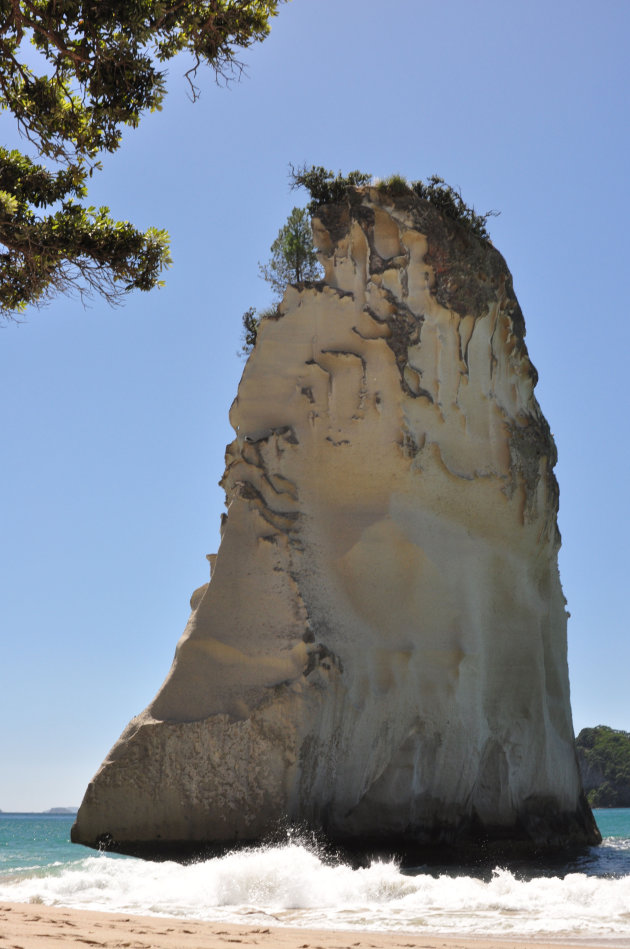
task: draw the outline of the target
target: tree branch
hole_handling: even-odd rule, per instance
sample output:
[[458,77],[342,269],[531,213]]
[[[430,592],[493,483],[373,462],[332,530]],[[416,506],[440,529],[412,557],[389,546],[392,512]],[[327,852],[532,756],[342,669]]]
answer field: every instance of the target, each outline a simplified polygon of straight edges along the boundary
[[89,57],[81,56],[73,50],[68,47],[59,34],[50,29],[46,29],[36,18],[40,15],[40,11],[28,0],[22,0],[22,2],[32,13],[33,19],[23,17],[23,22],[35,32],[39,33],[49,40],[58,51],[71,59],[76,63],[86,64],[90,62]]

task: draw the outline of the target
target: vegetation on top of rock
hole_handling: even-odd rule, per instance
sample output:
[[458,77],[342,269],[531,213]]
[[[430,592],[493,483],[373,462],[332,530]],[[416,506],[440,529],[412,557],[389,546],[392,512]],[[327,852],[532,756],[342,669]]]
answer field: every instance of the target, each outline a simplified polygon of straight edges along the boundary
[[280,315],[278,309],[278,305],[274,304],[258,312],[255,307],[251,307],[242,314],[242,344],[240,352],[237,354],[246,359],[256,344],[258,332],[261,321],[265,319],[278,319]]
[[589,802],[593,807],[630,807],[630,733],[601,725],[596,727],[582,729],[576,740],[576,747],[583,785]]
[[249,307],[242,315],[241,319],[242,325],[242,340],[241,353],[245,355],[249,354],[255,345],[257,338],[259,319],[256,315],[257,312],[255,307]]
[[148,290],[159,284],[159,274],[170,262],[166,232],[152,228],[143,233],[127,222],[111,220],[108,209],[84,205],[87,177],[100,167],[97,155],[119,149],[123,127],[137,127],[144,112],[159,110],[166,93],[164,65],[181,51],[189,53],[193,62],[186,74],[193,100],[199,95],[193,81],[201,64],[210,65],[217,79],[229,80],[243,69],[236,54],[267,36],[281,0],[180,0],[171,3],[148,0],[64,0],[63,4],[44,0],[0,0],[0,109],[12,113],[20,131],[49,166],[36,163],[18,151],[0,150],[0,245],[0,316],[11,318],[30,304],[40,305],[58,292],[100,293],[113,303],[133,288]]
[[322,269],[318,262],[314,247],[310,217],[307,209],[294,207],[285,224],[280,230],[270,249],[271,257],[267,264],[259,264],[260,274],[271,286],[279,301],[288,284],[320,279],[322,274]]
[[297,169],[290,165],[291,190],[303,187],[309,191],[312,199],[306,207],[312,215],[321,204],[334,203],[342,199],[349,188],[359,187],[370,183],[372,179],[372,175],[355,170],[344,176],[339,171],[337,175],[321,166],[302,167]]
[[475,235],[485,240],[489,240],[489,234],[486,225],[490,217],[498,216],[500,212],[492,210],[479,215],[474,208],[468,207],[463,200],[459,191],[452,188],[443,179],[436,175],[428,177],[426,184],[420,181],[411,182],[410,187],[418,196],[428,201],[438,209],[441,213],[463,225]]
[[278,305],[288,285],[321,279],[322,269],[318,262],[313,243],[312,229],[308,210],[294,207],[270,248],[272,255],[266,264],[259,264],[259,272],[263,279],[270,284],[276,297],[276,303],[257,314],[256,308],[250,307],[242,316],[243,329],[241,354],[247,356],[255,345],[259,326],[262,319],[278,318]]
[[[501,212],[491,211],[479,214],[465,203],[460,192],[449,185],[440,176],[432,175],[424,182],[420,180],[410,181],[397,173],[388,178],[377,181],[375,185],[379,190],[394,195],[413,193],[432,204],[445,216],[459,223],[476,236],[489,241],[487,222],[490,217],[496,216]],[[349,189],[372,183],[372,176],[355,170],[345,177],[340,172],[336,174],[320,166],[296,168],[290,165],[291,188],[305,187],[312,196],[308,208],[312,214],[323,204],[338,202]]]
[[[271,246],[271,258],[267,264],[258,266],[261,275],[272,287],[279,302],[288,284],[321,279],[321,269],[314,250],[310,217],[320,206],[341,201],[349,190],[373,183],[379,191],[394,195],[414,194],[435,206],[444,216],[456,221],[480,239],[490,240],[486,226],[488,219],[499,213],[495,211],[478,214],[463,201],[460,193],[448,185],[437,175],[430,176],[426,181],[408,181],[398,173],[374,183],[371,175],[355,170],[344,176],[341,172],[335,173],[320,166],[296,168],[290,165],[291,190],[303,187],[309,191],[311,200],[305,209],[294,208]],[[255,345],[260,321],[264,318],[278,318],[277,304],[258,314],[252,306],[241,316],[243,328],[241,354],[247,356]]]

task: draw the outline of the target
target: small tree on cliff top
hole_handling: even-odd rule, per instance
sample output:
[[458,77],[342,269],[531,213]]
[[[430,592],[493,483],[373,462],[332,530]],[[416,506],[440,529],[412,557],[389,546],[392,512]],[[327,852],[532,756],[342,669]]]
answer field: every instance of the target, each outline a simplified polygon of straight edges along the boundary
[[241,351],[244,355],[249,354],[255,344],[260,320],[264,318],[273,318],[277,313],[277,305],[289,284],[321,279],[322,271],[314,249],[310,216],[307,210],[295,207],[291,212],[286,223],[280,230],[270,249],[272,255],[266,264],[259,264],[260,275],[270,284],[276,296],[276,303],[256,315],[256,309],[251,307],[242,315],[243,333],[243,343]]
[[259,265],[260,274],[271,286],[278,298],[281,298],[288,284],[321,279],[321,269],[314,250],[310,216],[307,210],[294,207],[289,216],[286,223],[280,230],[271,247],[271,257],[267,264]]
[[[0,150],[0,245],[0,316],[10,317],[30,304],[40,304],[59,291],[102,292],[112,303],[133,288],[148,290],[157,285],[160,272],[170,262],[167,232],[151,228],[143,233],[128,223],[111,220],[108,209],[85,206],[87,176],[98,166],[97,155],[119,149],[123,126],[136,127],[145,111],[159,110],[166,92],[164,64],[182,50],[192,54],[193,64],[186,74],[193,99],[199,94],[193,82],[199,65],[209,64],[218,79],[229,79],[243,69],[236,52],[266,38],[281,0],[47,0],[0,0],[0,108],[12,113],[22,133],[52,168],[36,163],[18,151]],[[40,54],[35,66],[31,46]]]

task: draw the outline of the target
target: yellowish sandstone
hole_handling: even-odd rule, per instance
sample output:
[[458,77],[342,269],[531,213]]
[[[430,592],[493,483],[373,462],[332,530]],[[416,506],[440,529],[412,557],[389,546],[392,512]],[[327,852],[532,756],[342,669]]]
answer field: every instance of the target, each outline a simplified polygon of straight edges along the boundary
[[88,788],[73,831],[74,841],[139,852],[262,839],[283,822],[323,830],[330,839],[360,846],[380,842],[392,848],[431,843],[466,844],[481,836],[543,846],[595,842],[599,837],[582,792],[574,753],[566,653],[566,611],[557,568],[555,445],[534,395],[536,376],[524,343],[524,322],[501,254],[412,194],[394,196],[373,188],[358,188],[339,204],[321,207],[313,224],[326,275],[322,284],[287,288],[278,319],[264,321],[229,415],[237,437],[227,448],[224,485],[229,509],[210,583],[192,594],[192,612],[169,675],[151,705],[129,725]]

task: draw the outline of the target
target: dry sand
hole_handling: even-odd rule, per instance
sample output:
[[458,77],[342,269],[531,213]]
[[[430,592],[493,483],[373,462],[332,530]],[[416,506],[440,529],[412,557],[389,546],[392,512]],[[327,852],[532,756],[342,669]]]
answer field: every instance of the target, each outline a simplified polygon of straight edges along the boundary
[[[535,945],[537,949],[558,949],[561,944],[518,940],[464,939],[452,936],[344,931],[330,931],[231,925],[218,922],[201,922],[170,918],[132,916],[122,913],[105,913],[46,906],[38,904],[4,904],[0,905],[0,949],[53,949],[57,946],[92,946],[98,949],[229,949],[233,946],[249,949],[258,945],[262,949],[519,949]],[[601,943],[580,941],[579,949],[588,949],[589,945],[601,947]]]

